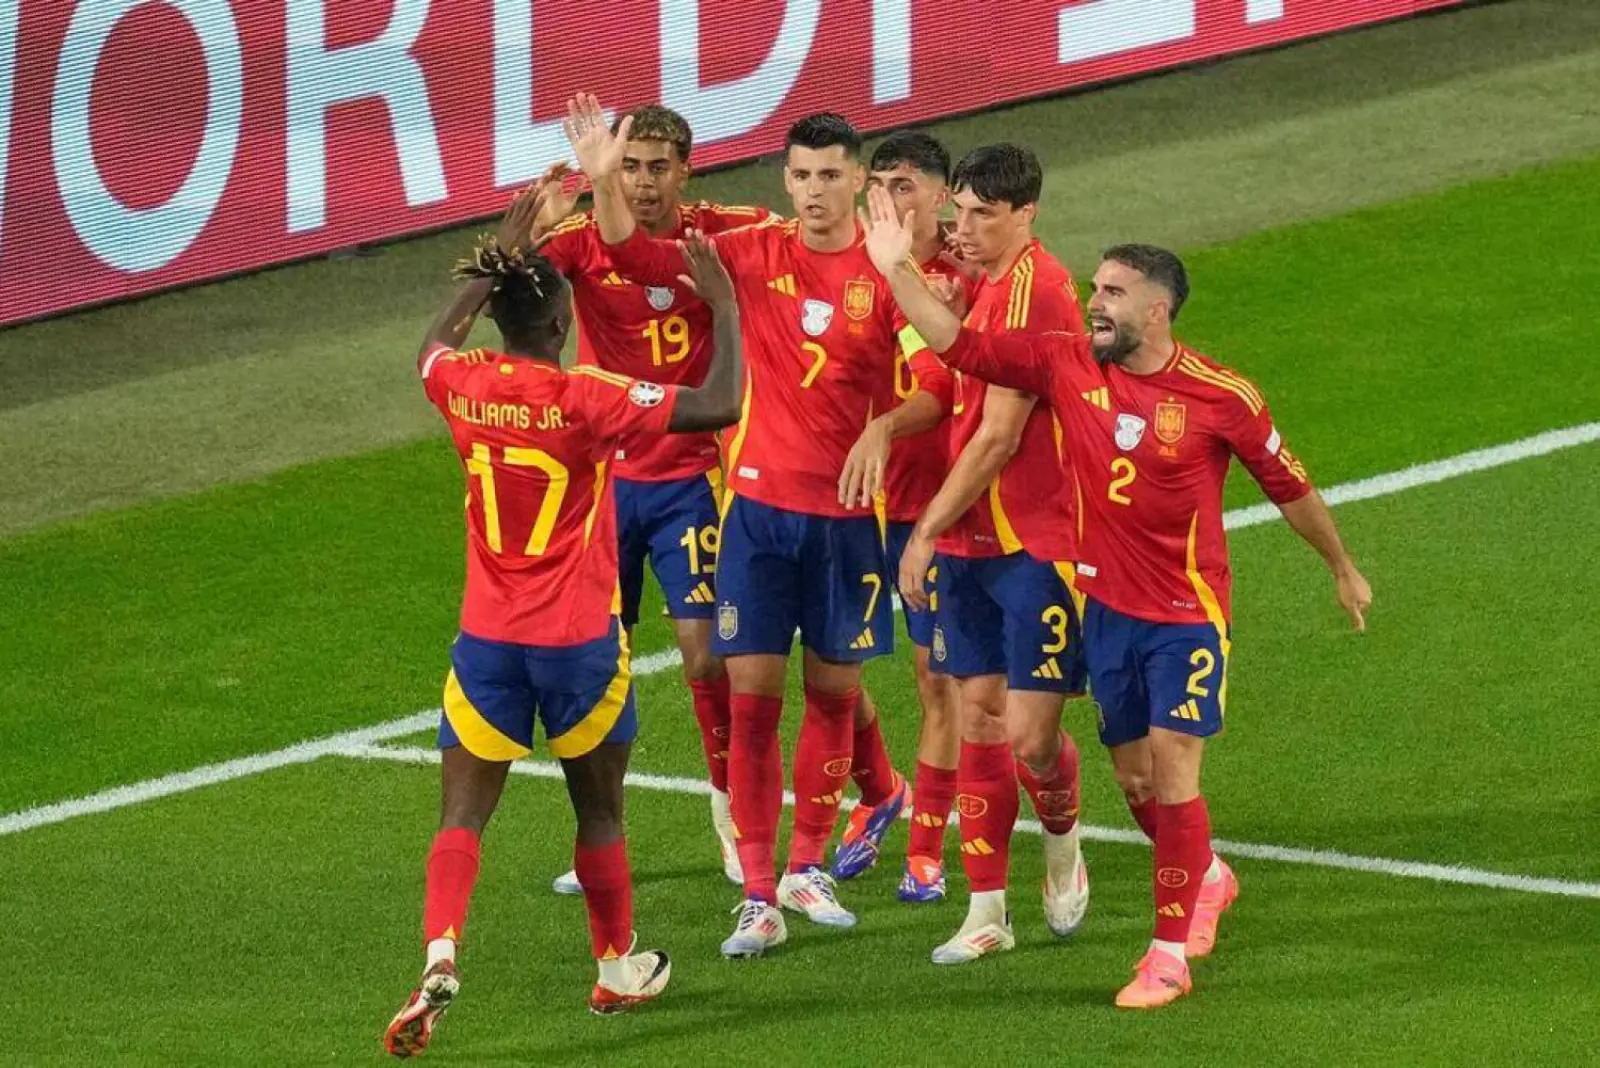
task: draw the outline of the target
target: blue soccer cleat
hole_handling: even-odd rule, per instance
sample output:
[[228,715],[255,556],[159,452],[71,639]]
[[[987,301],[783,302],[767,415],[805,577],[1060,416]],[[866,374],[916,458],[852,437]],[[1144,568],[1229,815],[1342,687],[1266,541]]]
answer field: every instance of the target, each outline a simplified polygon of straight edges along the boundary
[[936,903],[944,900],[946,893],[946,883],[942,864],[934,857],[908,857],[903,875],[897,893],[899,900],[910,903]]
[[850,880],[871,869],[877,862],[883,840],[910,800],[909,787],[905,777],[897,774],[894,792],[884,802],[872,807],[858,805],[852,812],[840,845],[835,853],[830,873],[838,880]]

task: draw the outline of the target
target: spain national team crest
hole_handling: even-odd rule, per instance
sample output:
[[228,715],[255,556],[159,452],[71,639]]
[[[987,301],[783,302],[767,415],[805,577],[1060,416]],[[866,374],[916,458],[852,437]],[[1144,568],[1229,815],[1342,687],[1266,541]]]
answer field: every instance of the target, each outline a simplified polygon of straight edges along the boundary
[[820,336],[826,332],[831,324],[835,308],[827,302],[814,299],[805,299],[802,304],[801,324],[804,331],[812,337]]
[[1123,413],[1119,413],[1116,420],[1115,441],[1120,450],[1131,451],[1138,446],[1141,441],[1147,425],[1146,420],[1140,416]]
[[932,636],[931,653],[934,660],[941,663],[947,659],[948,651],[944,633],[941,627],[936,625],[933,630]]
[[665,311],[671,307],[675,300],[675,292],[669,287],[648,286],[646,290],[647,301],[653,310],[660,311]]
[[865,320],[870,316],[874,305],[874,286],[869,280],[852,280],[846,284],[844,298],[844,309],[847,316],[854,320]]
[[1158,440],[1167,445],[1174,445],[1183,437],[1186,427],[1186,405],[1175,402],[1160,402],[1155,407],[1155,416],[1154,431]]
[[739,627],[738,610],[737,606],[725,604],[718,607],[717,614],[717,629],[719,638],[725,641],[733,640],[737,635]]

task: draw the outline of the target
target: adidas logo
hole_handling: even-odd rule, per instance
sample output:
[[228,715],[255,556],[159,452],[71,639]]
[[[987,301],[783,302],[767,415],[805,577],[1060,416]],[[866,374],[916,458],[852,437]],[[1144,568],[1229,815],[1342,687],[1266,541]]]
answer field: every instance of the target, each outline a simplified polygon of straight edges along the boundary
[[863,631],[861,635],[850,644],[850,649],[859,651],[871,649],[875,647],[875,638],[870,628]]
[[827,794],[810,798],[813,803],[824,805],[836,805],[841,802],[843,795],[843,789]]
[[1098,387],[1080,394],[1087,403],[1106,411],[1110,411],[1109,390],[1105,387]]
[[795,280],[793,274],[786,274],[767,281],[768,288],[786,296],[792,297],[796,296]]
[[1168,713],[1170,717],[1188,721],[1197,722],[1203,718],[1195,700],[1190,699],[1174,708]]
[[962,843],[960,847],[961,852],[975,856],[986,856],[993,855],[995,850],[984,838],[980,837]]
[[1180,904],[1176,902],[1172,902],[1157,909],[1158,915],[1179,919],[1184,918],[1186,914]]
[[913,817],[913,821],[919,825],[928,828],[937,828],[945,826],[946,822],[945,818],[939,816],[931,813],[918,813]]
[[684,603],[698,605],[711,604],[715,602],[715,596],[708,583],[701,581],[684,599]]
[[610,287],[622,287],[630,284],[615,271],[610,271],[602,279],[602,285]]
[[1031,673],[1033,678],[1040,679],[1063,680],[1064,676],[1055,657],[1051,657]]

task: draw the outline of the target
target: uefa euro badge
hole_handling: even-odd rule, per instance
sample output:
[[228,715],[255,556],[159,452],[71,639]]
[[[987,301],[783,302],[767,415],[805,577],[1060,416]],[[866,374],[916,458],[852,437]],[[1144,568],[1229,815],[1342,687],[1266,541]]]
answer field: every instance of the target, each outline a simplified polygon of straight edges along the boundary
[[644,408],[651,408],[657,406],[665,399],[665,389],[656,383],[645,381],[635,381],[628,391],[628,396],[631,402],[637,406]]
[[942,627],[936,625],[933,630],[931,652],[935,661],[943,663],[947,658],[947,645]]
[[851,280],[845,286],[844,307],[847,316],[854,320],[866,320],[872,312],[874,302],[874,286],[869,280]]
[[1158,440],[1167,445],[1174,445],[1183,437],[1186,427],[1186,405],[1170,401],[1157,403],[1154,413],[1155,417],[1154,431]]
[[725,641],[731,640],[737,636],[738,630],[738,608],[734,605],[720,605],[717,611],[717,617],[718,637]]
[[1139,416],[1119,413],[1116,420],[1115,441],[1121,451],[1131,451],[1139,445],[1147,425],[1146,420]]
[[651,286],[646,288],[646,295],[649,305],[656,311],[665,311],[673,305],[675,298],[675,293],[671,288]]
[[803,300],[801,323],[803,330],[812,337],[819,337],[829,329],[834,313],[834,307],[827,302],[813,299]]

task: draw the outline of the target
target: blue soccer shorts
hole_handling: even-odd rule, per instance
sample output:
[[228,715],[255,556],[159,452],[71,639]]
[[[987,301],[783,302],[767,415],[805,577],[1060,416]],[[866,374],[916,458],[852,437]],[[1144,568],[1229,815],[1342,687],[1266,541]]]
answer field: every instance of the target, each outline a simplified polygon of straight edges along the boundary
[[[914,527],[914,523],[888,522],[887,527],[887,576],[891,587],[896,583],[902,557]],[[902,607],[907,633],[913,644],[924,649],[929,649],[932,643],[934,621],[932,609],[920,610],[907,604]],[[935,573],[936,569],[930,566],[930,575]]]
[[721,473],[715,470],[689,479],[660,482],[644,482],[616,479],[615,487],[623,625],[631,629],[638,622],[646,559],[664,592],[667,614],[676,619],[711,619],[715,610],[715,575],[718,562]]
[[1209,737],[1222,729],[1225,709],[1227,664],[1231,645],[1226,628],[1207,623],[1191,624],[1155,623],[1134,619],[1088,597],[1084,610],[1083,633],[1093,696],[1100,713],[1100,740],[1110,748],[1146,737],[1153,726],[1199,737]]
[[803,646],[830,662],[858,662],[891,653],[893,648],[892,591],[887,575],[883,532],[876,517],[825,517],[793,512],[734,496],[723,517],[717,580],[717,610],[713,651],[722,656],[789,653],[797,629]]
[[535,646],[483,640],[462,632],[451,648],[452,669],[446,682],[438,745],[441,750],[458,744],[482,760],[498,762],[525,758],[532,750],[535,718],[542,723],[550,753],[563,760],[584,756],[599,745],[631,742],[637,736],[637,717],[626,636],[618,620],[613,619],[608,635],[573,647]]
[[935,555],[935,622],[930,663],[932,671],[958,678],[1004,674],[1010,689],[1074,695],[1086,691],[1080,625],[1072,597],[1056,565],[1044,563],[1021,551],[1000,557],[966,558],[940,553]]

